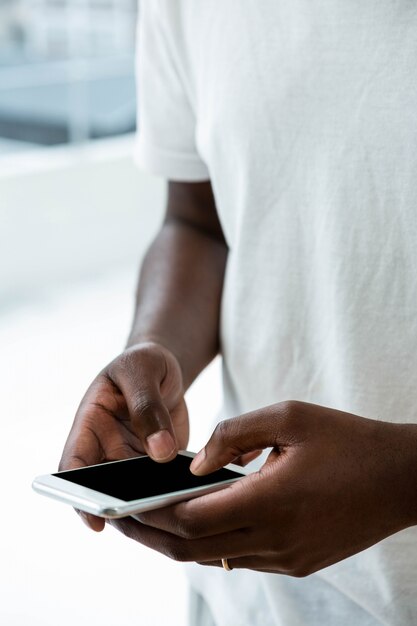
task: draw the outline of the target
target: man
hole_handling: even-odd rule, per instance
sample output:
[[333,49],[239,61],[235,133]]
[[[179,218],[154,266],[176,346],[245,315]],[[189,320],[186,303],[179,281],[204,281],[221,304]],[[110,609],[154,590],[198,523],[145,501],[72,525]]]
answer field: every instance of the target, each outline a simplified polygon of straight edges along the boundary
[[[131,456],[144,450],[163,463],[187,445],[188,421],[183,392],[220,349],[223,359],[225,417],[239,416],[221,423],[193,465],[195,473],[206,473],[236,458],[244,464],[266,448],[273,448],[260,470],[224,491],[113,524],[128,536],[179,560],[204,564],[190,565],[203,621],[219,624],[406,626],[417,623],[416,577],[417,549],[417,126],[414,119],[417,108],[417,9],[409,0],[297,0],[290,2],[155,0],[142,3],[139,58],[140,116],[138,163],[170,180],[165,220],[145,259],[140,276],[135,317],[127,349],[97,376],[82,402],[63,454],[61,469]],[[88,516],[90,526],[101,531],[104,521]]]

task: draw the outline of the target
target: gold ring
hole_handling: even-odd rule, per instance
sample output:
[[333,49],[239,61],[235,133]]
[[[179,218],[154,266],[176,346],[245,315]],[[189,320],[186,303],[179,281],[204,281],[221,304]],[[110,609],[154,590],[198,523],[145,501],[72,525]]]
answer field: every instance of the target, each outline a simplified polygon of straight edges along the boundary
[[233,568],[229,565],[228,560],[227,558],[223,558],[221,559],[222,565],[225,571],[232,571]]

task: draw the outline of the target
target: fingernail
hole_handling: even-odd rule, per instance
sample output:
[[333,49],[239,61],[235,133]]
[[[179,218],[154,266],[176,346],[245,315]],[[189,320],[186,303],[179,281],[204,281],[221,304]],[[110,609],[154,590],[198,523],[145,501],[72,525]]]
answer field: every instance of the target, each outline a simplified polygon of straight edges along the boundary
[[168,430],[162,430],[150,435],[147,439],[147,444],[150,455],[153,459],[157,460],[162,461],[170,457],[176,449],[176,445],[171,435]]
[[206,458],[206,452],[204,447],[194,458],[191,464],[190,463],[190,468],[191,472],[199,476],[200,472],[201,471],[199,471],[203,464]]

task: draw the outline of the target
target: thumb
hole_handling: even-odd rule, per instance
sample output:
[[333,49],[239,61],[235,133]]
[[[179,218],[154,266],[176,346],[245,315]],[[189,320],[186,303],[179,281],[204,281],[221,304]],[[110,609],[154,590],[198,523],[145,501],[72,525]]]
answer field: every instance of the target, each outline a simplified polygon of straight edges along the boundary
[[214,471],[232,462],[239,457],[253,451],[276,446],[278,439],[282,445],[282,417],[277,410],[277,404],[272,406],[237,417],[220,422],[217,426],[207,444],[196,456],[190,466],[190,470],[196,475],[203,475]]
[[142,371],[141,376],[133,377],[123,376],[118,373],[113,376],[113,380],[123,395],[128,411],[133,430],[145,450],[154,460],[165,462],[173,459],[176,455],[178,447],[170,414],[161,396],[157,377],[154,377],[153,372]]
[[120,387],[125,398],[133,430],[147,452],[155,461],[167,462],[176,456],[178,447],[170,414],[164,402],[156,385],[151,382],[146,386],[137,387],[131,386],[125,381],[121,381]]

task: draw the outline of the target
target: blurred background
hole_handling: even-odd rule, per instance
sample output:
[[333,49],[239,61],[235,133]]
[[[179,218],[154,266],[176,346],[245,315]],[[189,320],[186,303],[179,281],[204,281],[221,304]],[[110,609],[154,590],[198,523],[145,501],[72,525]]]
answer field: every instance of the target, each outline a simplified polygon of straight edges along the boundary
[[[138,8],[135,0],[0,0],[0,378],[3,506],[0,539],[0,623],[9,626],[48,626],[99,623],[103,626],[186,624],[187,587],[182,566],[127,540],[110,528],[97,535],[85,528],[69,507],[31,492],[33,476],[55,471],[75,412],[84,391],[100,369],[123,349],[133,310],[133,298],[138,266],[162,219],[165,193],[164,183],[137,170],[132,160],[136,115],[135,72],[135,37]],[[192,423],[190,450],[200,448],[208,434],[208,425],[220,406],[219,362],[214,362],[187,394]]]
[[0,151],[5,152],[25,150],[29,144],[48,146],[113,136],[132,132],[135,128],[134,54],[137,6],[135,0],[0,0]]

